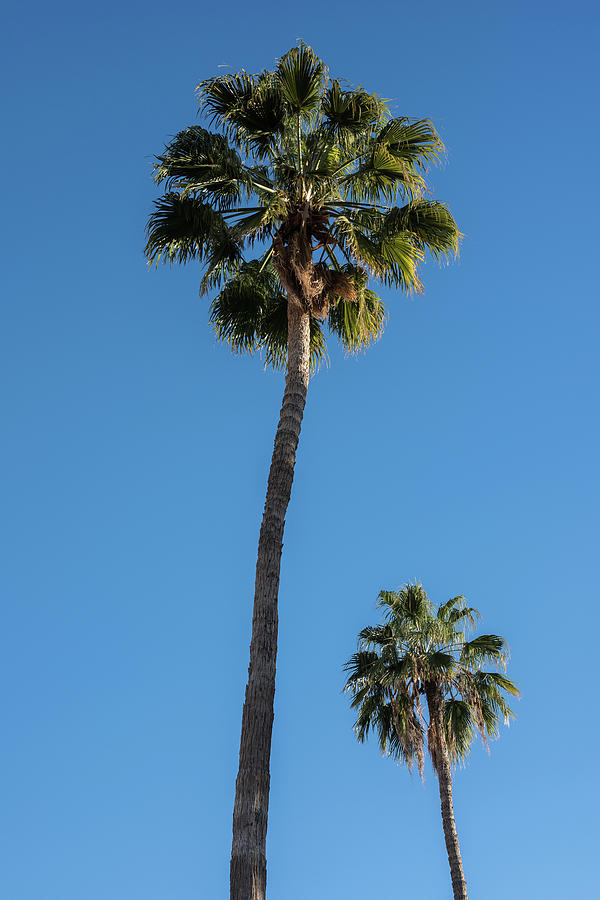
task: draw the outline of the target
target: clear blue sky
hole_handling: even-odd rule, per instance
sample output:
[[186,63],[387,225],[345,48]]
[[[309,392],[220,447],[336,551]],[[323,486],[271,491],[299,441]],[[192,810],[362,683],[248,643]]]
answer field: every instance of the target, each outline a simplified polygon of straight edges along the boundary
[[479,745],[455,781],[456,816],[473,900],[596,898],[597,832],[598,436],[598,126],[597,93],[598,11],[592,2],[305,4],[106,2],[101,4],[24,2],[5,16],[3,34],[2,398],[3,556],[1,810],[4,848],[0,892],[8,900],[183,900],[226,897],[233,791],[248,650],[256,542],[283,381],[255,360],[234,358],[213,340],[196,269],[147,271],[142,255],[144,224],[154,194],[150,163],[170,135],[196,120],[194,86],[223,65],[259,71],[302,37],[326,59],[333,72],[391,99],[398,114],[433,117],[448,146],[448,164],[432,173],[435,196],[449,203],[466,235],[458,265],[424,267],[425,294],[415,300],[389,294],[390,322],[384,339],[364,357],[349,360],[337,351],[311,385],[285,539],[280,597],[281,623],[269,846],[270,900],[357,900],[381,895],[436,900],[451,897],[435,781],[430,773],[425,784],[353,737],[341,670],[361,626],[374,621],[376,592],[418,577],[436,602],[462,591],[512,647],[511,673],[524,689],[517,720],[487,754]]

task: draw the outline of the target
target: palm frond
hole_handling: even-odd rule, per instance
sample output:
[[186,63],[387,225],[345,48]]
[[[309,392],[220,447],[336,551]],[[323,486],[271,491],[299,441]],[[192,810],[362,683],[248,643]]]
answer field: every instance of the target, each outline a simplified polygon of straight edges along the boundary
[[440,605],[437,612],[437,618],[442,621],[448,621],[450,614],[458,608],[460,610],[465,608],[466,603],[464,595],[458,595],[451,598],[446,602]]
[[476,728],[470,704],[463,700],[449,698],[444,702],[443,713],[444,728],[447,748],[451,763],[464,763],[467,757],[476,733]]
[[408,232],[393,233],[373,231],[369,226],[370,214],[359,211],[348,211],[347,215],[339,214],[334,221],[331,231],[342,251],[349,261],[356,264],[385,285],[401,287],[408,292],[422,292],[422,285],[418,275],[418,265],[424,257],[423,251],[417,246]]
[[489,662],[504,665],[506,661],[508,653],[506,644],[503,638],[497,635],[489,634],[485,634],[477,636],[470,641],[465,641],[462,647],[460,657],[460,661],[471,665],[481,666]]
[[215,76],[205,80],[198,85],[196,89],[200,105],[200,111],[206,114],[211,122],[224,129],[226,133],[240,124],[240,117],[252,101],[256,87],[257,78],[243,70],[237,73]]
[[375,651],[362,650],[355,653],[345,665],[344,668],[349,674],[344,687],[345,692],[350,692],[355,696],[363,692],[367,692],[373,688],[377,683],[377,679],[372,677],[376,671],[378,665],[379,657]]
[[222,285],[224,281],[237,275],[242,264],[241,246],[238,242],[238,236],[234,234],[232,230],[228,230],[221,236],[220,240],[214,240],[205,258],[206,266],[205,271],[201,280],[199,292],[202,297]]
[[427,677],[432,675],[436,678],[444,678],[447,674],[451,672],[455,665],[454,656],[450,653],[439,650],[435,650],[431,652],[424,655],[424,667],[428,673]]
[[358,638],[359,646],[365,648],[377,645],[382,646],[386,644],[393,638],[393,634],[389,624],[384,625],[368,626],[360,631]]
[[382,336],[387,319],[387,311],[383,302],[374,291],[363,287],[358,299],[354,301],[339,299],[333,302],[329,309],[328,324],[331,333],[337,336],[345,350],[350,353],[357,353],[364,350]]
[[419,199],[400,208],[393,208],[382,218],[381,233],[385,235],[409,234],[412,240],[419,249],[427,249],[437,260],[457,256],[461,234],[454,219],[445,204]]
[[425,182],[421,174],[409,163],[392,153],[385,144],[375,143],[369,154],[355,171],[343,176],[340,180],[346,195],[349,199],[378,205],[394,203],[398,195],[410,197],[412,199],[419,197],[425,189]]
[[424,169],[428,163],[437,162],[444,153],[444,145],[430,119],[412,120],[405,117],[394,118],[384,126],[377,139],[378,144],[385,146],[388,152],[396,159],[417,168]]
[[359,134],[369,130],[383,121],[389,114],[386,106],[375,94],[369,94],[360,88],[355,90],[342,90],[339,80],[333,79],[325,93],[322,104],[323,116],[332,133],[339,135],[344,133]]
[[251,75],[243,71],[239,73],[223,75],[203,81],[197,88],[201,111],[208,115],[212,123],[220,127],[242,147],[256,152],[261,158],[267,155],[284,128],[287,115],[284,105],[284,97],[272,74]]
[[242,266],[236,276],[230,279],[213,301],[210,310],[210,321],[213,326],[218,339],[228,344],[234,352],[255,352],[263,348],[264,344],[263,322],[266,314],[279,306],[286,307],[286,299],[274,274],[267,268],[260,272],[255,261]]
[[520,690],[517,684],[502,673],[496,672],[477,673],[483,680],[494,685],[499,691],[503,691],[513,696],[518,697],[520,693]]
[[212,254],[218,253],[232,263],[236,263],[241,257],[241,250],[219,211],[215,210],[211,204],[189,197],[183,197],[174,192],[170,192],[154,201],[154,212],[150,215],[147,227],[147,242],[145,248],[145,254],[149,262],[157,264],[161,261],[171,263],[185,263],[193,259],[203,262]]
[[292,48],[280,60],[276,71],[280,87],[283,95],[294,112],[305,114],[313,110],[321,102],[321,91],[326,74],[326,67],[310,47],[302,42],[299,46]]
[[375,693],[371,696],[366,697],[360,705],[354,727],[359,741],[364,742],[368,736],[371,729],[379,726],[380,736],[380,745],[384,753],[387,747],[388,731],[386,720],[387,716],[386,704],[382,700],[378,693]]
[[380,591],[376,606],[386,608],[388,623],[400,624],[405,620],[409,625],[416,625],[426,621],[432,614],[432,604],[423,587],[419,582],[405,584],[399,591]]
[[235,221],[231,226],[232,232],[239,241],[249,242],[251,246],[256,241],[264,241],[273,236],[275,227],[280,223],[287,213],[287,199],[284,193],[278,192],[267,195],[262,205],[237,216]]
[[198,126],[191,126],[178,134],[165,149],[164,153],[156,157],[157,161],[154,167],[154,179],[159,184],[165,183],[168,190],[175,190],[184,196],[191,192],[211,198],[223,208],[228,208],[251,190],[252,182],[250,175],[236,150],[230,146],[225,136],[212,133]]
[[392,236],[384,236],[378,245],[381,262],[377,263],[380,270],[378,276],[383,283],[389,286],[400,287],[407,293],[413,292],[422,293],[423,287],[418,274],[418,264],[424,259],[424,254],[412,239],[410,235],[405,233],[400,233]]

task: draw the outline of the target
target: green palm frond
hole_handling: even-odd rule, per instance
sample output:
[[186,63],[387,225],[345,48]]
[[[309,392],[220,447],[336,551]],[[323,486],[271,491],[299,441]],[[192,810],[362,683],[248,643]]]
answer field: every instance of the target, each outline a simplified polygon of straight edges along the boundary
[[444,703],[443,713],[445,736],[450,760],[454,763],[465,763],[477,730],[473,717],[470,705],[464,700],[449,698]]
[[467,604],[463,595],[457,595],[457,596],[449,599],[446,603],[440,604],[437,613],[437,618],[442,621],[448,621],[450,615],[455,611],[464,609]]
[[476,637],[469,641],[465,641],[463,645],[460,658],[461,662],[469,664],[483,665],[489,662],[504,665],[507,658],[507,651],[506,644],[503,638],[497,635],[489,634],[484,634]]
[[346,215],[337,215],[331,230],[341,250],[351,264],[353,263],[387,286],[398,286],[409,292],[422,290],[422,285],[418,276],[418,264],[423,258],[423,251],[416,246],[408,232],[400,232],[396,234],[374,233],[365,226],[363,217],[358,213],[350,213]]
[[193,259],[203,261],[216,252],[233,264],[241,258],[241,250],[224,220],[222,214],[209,204],[191,197],[183,197],[171,191],[154,202],[155,209],[149,219],[145,252],[149,262],[185,263]]
[[245,111],[252,102],[256,88],[257,78],[243,70],[238,73],[215,76],[200,83],[196,88],[201,110],[209,117],[210,122],[224,129],[226,133],[242,124]]
[[241,248],[238,242],[238,236],[230,230],[219,240],[213,242],[205,258],[205,270],[200,283],[199,294],[204,296],[218,288],[228,279],[236,276],[242,264],[242,257]]
[[356,171],[344,175],[341,181],[345,194],[349,199],[379,205],[393,204],[398,196],[416,198],[422,194],[426,186],[424,178],[414,166],[402,158],[395,155],[385,144],[376,143]]
[[253,353],[264,348],[264,318],[280,307],[286,308],[285,296],[274,273],[267,267],[260,272],[256,261],[242,265],[237,275],[230,279],[211,304],[210,319],[218,339],[228,344],[235,353],[244,352]]
[[283,95],[294,112],[306,114],[313,110],[320,104],[322,88],[327,71],[323,62],[319,59],[311,48],[302,42],[298,47],[294,47],[281,58],[276,70],[279,83]]
[[[498,737],[500,732],[500,725],[503,720],[508,726],[510,717],[514,714],[509,710],[506,715],[502,713],[498,703],[491,702],[487,699],[481,699],[479,706],[479,713],[480,721],[478,724],[478,730],[485,744],[489,738],[494,739]],[[501,705],[506,706],[506,704]]]
[[268,73],[260,77],[256,91],[252,100],[238,117],[238,124],[237,135],[240,142],[245,149],[256,154],[261,159],[272,155],[278,138],[283,135],[288,117],[281,91],[272,75]]
[[387,150],[393,157],[421,170],[425,169],[427,164],[437,162],[444,152],[444,145],[431,121],[426,119],[412,121],[406,117],[394,118],[384,126],[377,138],[378,144],[385,146]]
[[387,107],[379,98],[361,89],[353,90],[342,90],[339,80],[333,79],[325,93],[322,105],[323,116],[332,133],[342,134],[346,133],[355,134],[360,134],[371,129],[385,120],[389,115]]
[[[383,695],[375,691],[372,696],[367,696],[361,704],[354,727],[359,741],[364,742],[368,736],[371,729],[375,728],[387,719],[389,711],[386,706]],[[385,753],[385,742],[387,738],[387,729],[379,729],[382,742],[382,749]]]
[[419,249],[427,249],[436,259],[449,258],[457,255],[461,235],[451,214],[445,205],[434,201],[417,200],[400,208],[394,208],[382,217],[381,234],[408,234]]
[[387,311],[384,304],[375,292],[365,288],[359,301],[349,301],[341,299],[333,303],[329,310],[328,323],[330,332],[337,336],[345,350],[350,353],[356,353],[365,350],[382,336],[387,319]]
[[474,628],[481,617],[481,615],[477,609],[467,606],[465,599],[461,594],[440,605],[437,612],[437,619],[455,628],[459,625],[463,625],[469,628]]
[[322,132],[316,132],[306,143],[306,152],[312,164],[307,168],[306,175],[318,180],[320,187],[326,179],[330,189],[334,189],[336,183],[334,176],[350,164],[347,153],[337,144],[332,145],[331,140],[324,139]]
[[461,609],[454,609],[450,614],[448,618],[449,623],[455,626],[459,623],[469,627],[474,628],[481,617],[479,611],[471,607],[465,607]]
[[341,268],[351,279],[356,293],[356,299],[348,300],[341,298],[333,299],[329,312],[328,321],[330,332],[337,336],[345,350],[351,353],[363,351],[382,336],[387,319],[387,311],[383,302],[375,292],[367,288],[368,276],[364,269],[348,264]]
[[[351,673],[348,679],[347,688],[351,683],[354,684],[359,679],[365,678],[371,673],[373,666],[379,659],[378,655],[375,651],[363,650],[354,654],[349,661],[345,664],[344,668]],[[363,632],[361,632],[361,644]]]
[[435,650],[425,655],[424,659],[425,669],[428,674],[443,678],[446,675],[451,672],[455,665],[454,656],[450,653],[439,650]]
[[415,710],[412,700],[407,692],[401,691],[389,703],[390,712],[385,721],[389,729],[387,737],[387,753],[403,761],[409,770],[416,763],[422,778],[424,773],[424,730],[423,725]]
[[515,682],[502,673],[498,672],[477,672],[477,677],[481,679],[486,685],[493,686],[496,691],[505,692],[513,696],[518,697],[521,692]]
[[432,613],[433,607],[431,602],[421,584],[417,582],[405,584],[399,591],[381,591],[378,596],[377,603],[378,608],[384,608],[387,614],[388,623],[395,625],[401,625],[405,622],[409,625],[417,625],[422,622],[427,622]]
[[359,646],[368,647],[376,645],[384,646],[390,642],[393,637],[393,633],[389,625],[368,626],[359,633]]
[[240,146],[256,151],[261,158],[267,155],[279,135],[283,132],[287,116],[282,93],[272,74],[267,72],[257,76],[243,72],[219,76],[204,80],[197,88],[201,111],[208,115],[212,123],[223,129],[226,135],[237,141]]
[[286,214],[287,208],[287,199],[284,193],[279,192],[265,195],[264,203],[256,208],[240,211],[233,219],[233,214],[228,215],[232,232],[238,240],[248,242],[251,246],[257,241],[266,241],[273,235],[276,228]]
[[165,183],[168,190],[178,191],[184,196],[191,193],[209,196],[226,208],[242,198],[252,187],[251,178],[236,150],[230,147],[224,136],[212,133],[198,126],[192,126],[180,132],[166,148],[164,153],[158,157],[154,169],[154,179],[159,184]]
[[418,265],[424,258],[424,253],[414,242],[411,235],[407,233],[399,233],[395,235],[385,235],[377,245],[381,261],[377,263],[379,270],[378,276],[383,283],[389,286],[399,287],[407,293],[415,292],[420,293],[424,290],[418,274]]

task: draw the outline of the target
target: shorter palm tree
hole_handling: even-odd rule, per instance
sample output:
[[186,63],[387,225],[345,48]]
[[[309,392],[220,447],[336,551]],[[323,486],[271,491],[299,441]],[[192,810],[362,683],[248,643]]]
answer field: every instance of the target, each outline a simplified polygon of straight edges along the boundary
[[505,670],[508,652],[504,639],[497,635],[483,634],[467,640],[467,629],[474,627],[479,615],[460,595],[435,608],[420,584],[408,584],[399,591],[380,591],[377,605],[385,611],[385,623],[362,629],[358,638],[358,650],[344,667],[350,673],[345,688],[352,696],[352,707],[358,710],[355,728],[358,740],[363,742],[371,730],[376,733],[383,753],[394,757],[411,767],[415,762],[423,778],[425,741],[439,785],[443,826],[455,900],[467,900],[467,890],[453,810],[451,765],[465,761],[474,738],[478,732],[486,746],[488,737],[498,737],[500,721],[508,724],[512,715],[504,694],[517,696],[519,691],[515,683],[500,672],[485,670],[488,665]]

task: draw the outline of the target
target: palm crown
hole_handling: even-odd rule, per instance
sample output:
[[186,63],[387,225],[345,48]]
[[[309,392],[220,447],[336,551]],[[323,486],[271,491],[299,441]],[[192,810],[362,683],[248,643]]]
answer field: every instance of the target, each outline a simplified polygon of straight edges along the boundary
[[[352,695],[352,707],[358,710],[355,728],[359,741],[364,741],[372,729],[376,734],[382,751],[404,761],[410,768],[415,761],[422,776],[424,764],[424,741],[427,728],[427,743],[434,768],[438,771],[444,744],[451,762],[464,762],[476,733],[484,740],[497,736],[502,720],[507,724],[513,715],[504,694],[519,695],[516,684],[500,672],[486,670],[486,666],[505,668],[508,652],[504,639],[497,635],[483,634],[467,639],[467,629],[474,626],[480,613],[467,605],[462,596],[455,597],[435,609],[420,584],[409,584],[397,592],[381,591],[377,605],[385,611],[385,624],[367,627],[359,633],[359,650],[345,666],[350,674],[345,687]],[[428,723],[422,703],[423,696],[427,699]],[[436,705],[440,710],[439,725],[435,714]]]
[[444,204],[426,198],[426,167],[440,158],[444,147],[431,121],[393,117],[386,103],[361,88],[343,87],[308,46],[301,44],[282,57],[274,70],[252,76],[244,71],[211,78],[199,84],[200,110],[219,132],[193,125],[178,134],[157,159],[154,179],[167,190],[156,202],[148,225],[146,254],[149,261],[186,262],[195,258],[204,265],[200,293],[215,292],[210,314],[217,336],[237,351],[264,351],[266,363],[278,367],[286,364],[287,300],[296,300],[310,315],[312,366],[326,353],[324,327],[337,336],[346,350],[362,349],[381,334],[387,317],[382,299],[368,286],[369,280],[410,291],[421,291],[418,268],[427,250],[437,259],[456,254],[460,234],[452,216]]

